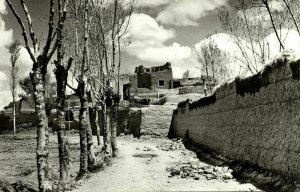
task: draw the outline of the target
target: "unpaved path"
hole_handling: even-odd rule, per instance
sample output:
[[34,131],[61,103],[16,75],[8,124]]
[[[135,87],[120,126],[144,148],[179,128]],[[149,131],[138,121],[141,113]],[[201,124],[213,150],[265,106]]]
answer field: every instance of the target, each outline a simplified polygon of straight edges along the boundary
[[[208,180],[204,177],[200,177],[200,180],[193,180],[192,178],[184,179],[177,177],[168,177],[169,173],[165,169],[171,165],[187,159],[188,157],[190,161],[198,161],[193,153],[188,151],[191,155],[187,155],[178,150],[176,151],[162,151],[156,148],[158,145],[164,141],[160,140],[140,141],[132,139],[118,139],[120,152],[119,156],[112,161],[112,166],[106,167],[104,171],[97,173],[87,180],[83,182],[83,184],[73,191],[78,192],[99,192],[128,191],[132,192],[137,191],[212,191],[246,191],[257,190],[252,184],[241,184],[234,180],[222,181],[224,180]],[[148,158],[133,157],[137,154],[154,154],[158,157]]]

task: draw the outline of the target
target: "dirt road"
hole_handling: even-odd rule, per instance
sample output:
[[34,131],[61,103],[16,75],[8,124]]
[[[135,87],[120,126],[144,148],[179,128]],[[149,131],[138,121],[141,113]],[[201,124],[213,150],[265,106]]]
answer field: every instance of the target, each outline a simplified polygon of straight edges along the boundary
[[165,141],[163,140],[140,141],[133,139],[119,139],[119,145],[120,153],[118,157],[113,160],[112,165],[108,167],[103,171],[95,174],[90,178],[82,183],[74,192],[94,192],[131,191],[129,192],[138,191],[248,191],[259,190],[250,184],[241,184],[233,179],[227,180],[214,179],[208,180],[205,176],[200,176],[198,181],[191,178],[182,178],[179,176],[170,177],[166,168],[179,162],[189,161],[190,162],[195,162],[199,161],[196,157],[194,153],[186,150],[184,152],[180,150],[170,151],[162,151],[156,147]]

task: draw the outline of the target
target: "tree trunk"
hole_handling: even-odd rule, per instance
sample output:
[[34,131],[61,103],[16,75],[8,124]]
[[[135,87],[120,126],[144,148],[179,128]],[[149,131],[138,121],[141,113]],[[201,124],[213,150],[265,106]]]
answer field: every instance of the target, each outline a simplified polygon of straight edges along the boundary
[[106,103],[102,104],[101,117],[102,115],[103,123],[103,147],[106,151],[106,146],[105,148],[107,139],[106,130],[106,108],[105,104]]
[[114,10],[113,19],[112,32],[111,36],[112,40],[112,70],[110,75],[114,75],[115,68],[116,62],[116,36],[115,32],[117,23],[117,18],[118,20],[117,16],[118,4],[118,0],[115,0],[114,3]]
[[81,69],[80,73],[80,80],[77,91],[80,98],[81,105],[79,117],[80,131],[80,144],[81,148],[80,159],[80,175],[84,174],[91,168],[96,164],[96,159],[94,154],[91,127],[89,117],[89,110],[87,92],[87,78],[86,71],[89,67],[87,66],[88,60],[88,41],[89,37],[88,28],[88,0],[85,0],[84,5],[84,34],[83,53]]
[[104,117],[105,123],[104,128],[105,126],[104,135],[104,143],[105,153],[107,157],[111,156],[111,140],[110,129],[111,131],[110,117],[111,111],[109,106],[108,108],[105,104],[104,106],[105,106],[103,110]]
[[13,98],[13,132],[15,138],[16,136],[16,106],[15,95]]
[[79,175],[83,175],[87,173],[88,169],[88,160],[87,141],[87,132],[86,128],[88,123],[87,121],[89,117],[88,116],[88,107],[83,105],[88,103],[87,102],[87,101],[82,100],[85,98],[82,98],[80,99],[81,105],[79,117],[80,131],[80,171]]
[[99,124],[99,116],[97,108],[95,110],[95,122],[97,130],[97,145],[100,146],[101,144],[101,132]]
[[97,163],[94,151],[93,144],[93,138],[91,126],[89,116],[89,112],[90,111],[86,110],[86,115],[83,116],[88,119],[85,120],[87,124],[86,123],[87,137],[87,143],[88,159],[88,168],[91,172],[94,169],[97,164]]
[[65,68],[61,63],[57,63],[55,73],[57,85],[57,99],[56,103],[57,107],[57,128],[58,148],[59,152],[60,176],[60,185],[58,185],[64,189],[66,184],[70,183],[69,155],[68,153],[69,149],[68,140],[66,135],[65,116],[65,101],[66,97],[65,96],[66,86],[67,82],[68,72]]
[[80,130],[80,141],[81,145],[80,166],[81,173],[84,174],[87,172],[87,169],[92,170],[97,164],[97,163],[93,147],[93,138],[91,126],[89,116],[89,109],[87,96],[86,91],[86,85],[87,83],[85,79],[82,84],[81,90],[82,90],[80,97],[81,107],[79,116]]
[[118,40],[118,53],[119,59],[118,63],[117,78],[117,94],[120,95],[120,74],[121,60],[121,48],[120,41],[121,37],[119,35]]
[[210,84],[209,77],[208,64],[207,63],[205,64],[206,76],[207,78],[205,82],[206,82],[206,86],[208,81],[209,84],[209,89],[212,94],[211,82]]
[[66,135],[65,118],[65,111],[60,109],[58,109],[57,113],[57,129],[58,145],[59,153],[60,173],[60,186],[64,188],[66,187],[64,186],[70,182],[70,177],[69,160],[69,156],[68,151],[69,147],[68,142]]
[[48,120],[46,115],[45,102],[45,90],[43,77],[42,73],[41,68],[35,66],[43,66],[35,63],[31,73],[30,74],[32,83],[34,90],[34,95],[36,111],[38,117],[37,136],[37,147],[36,152],[37,158],[37,162],[39,189],[40,192],[50,191],[52,188],[52,184],[49,179],[49,164],[48,159],[49,155],[48,146],[49,142],[48,129]]
[[112,153],[113,157],[116,157],[118,152],[117,141],[117,111],[118,113],[117,107],[119,107],[115,104],[114,104],[111,111],[111,139]]

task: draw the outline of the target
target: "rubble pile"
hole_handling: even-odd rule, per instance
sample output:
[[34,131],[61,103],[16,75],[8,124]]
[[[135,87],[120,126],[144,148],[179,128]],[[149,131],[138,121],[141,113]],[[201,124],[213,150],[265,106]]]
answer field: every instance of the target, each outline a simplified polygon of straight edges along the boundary
[[134,137],[132,134],[126,134],[122,133],[117,137],[124,139],[132,140]]
[[69,132],[69,134],[78,134],[79,132],[79,130],[73,129],[72,128]]
[[154,150],[148,147],[144,146],[143,151],[152,151]]
[[174,140],[162,143],[161,145],[157,146],[157,148],[163,151],[170,151],[181,150],[185,150],[185,146],[183,144],[181,139],[176,139],[178,140]]
[[138,138],[141,140],[145,141],[154,140],[158,140],[162,138],[161,136],[155,135],[142,135]]
[[195,180],[199,180],[201,175],[202,176],[204,177],[208,180],[216,179],[223,180],[228,180],[233,179],[233,177],[231,173],[233,171],[226,167],[216,167],[208,165],[192,164],[190,162],[187,164],[179,164],[168,167],[167,168],[166,170],[170,173],[169,177],[173,177],[177,176],[183,178],[192,178]]
[[118,137],[118,138],[123,140],[132,141],[141,142],[141,140],[140,139],[135,137],[131,134],[127,134],[121,133]]

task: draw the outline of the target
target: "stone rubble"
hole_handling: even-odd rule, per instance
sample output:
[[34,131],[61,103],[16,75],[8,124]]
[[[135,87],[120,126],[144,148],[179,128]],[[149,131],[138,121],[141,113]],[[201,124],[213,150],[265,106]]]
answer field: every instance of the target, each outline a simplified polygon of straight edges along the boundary
[[183,144],[181,139],[175,139],[171,141],[167,141],[156,147],[159,149],[163,151],[170,151],[181,150],[185,150],[185,146]]
[[199,180],[201,175],[207,179],[207,180],[211,180],[215,179],[227,181],[233,179],[233,177],[231,173],[233,171],[226,167],[216,167],[209,165],[202,165],[198,163],[193,163],[189,162],[186,164],[178,164],[171,166],[167,167],[166,170],[170,173],[169,177],[175,177],[175,176],[188,179],[188,178],[192,178],[195,180]]
[[152,151],[154,150],[148,147],[144,146],[143,151]]
[[132,134],[126,134],[122,133],[117,137],[120,139],[132,141],[139,141],[139,139],[134,137]]

